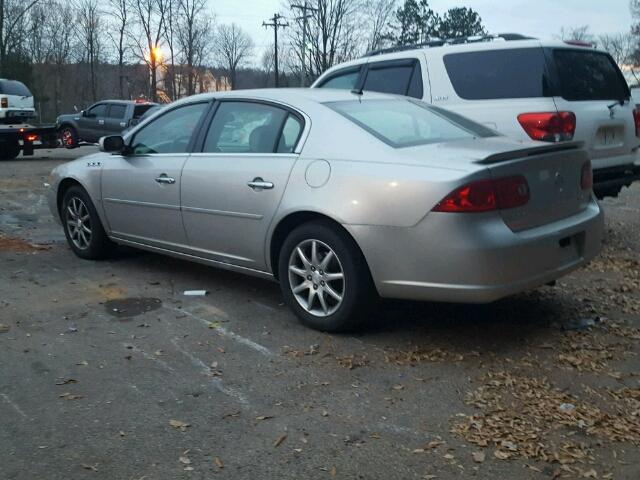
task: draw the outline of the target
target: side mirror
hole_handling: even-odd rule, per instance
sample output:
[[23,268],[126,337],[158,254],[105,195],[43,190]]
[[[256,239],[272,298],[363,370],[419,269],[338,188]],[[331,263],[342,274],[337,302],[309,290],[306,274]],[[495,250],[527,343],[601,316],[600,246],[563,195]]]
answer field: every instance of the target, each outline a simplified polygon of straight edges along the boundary
[[125,148],[125,143],[123,137],[118,135],[111,136],[107,136],[100,138],[99,143],[99,147],[100,151],[110,153],[121,153]]

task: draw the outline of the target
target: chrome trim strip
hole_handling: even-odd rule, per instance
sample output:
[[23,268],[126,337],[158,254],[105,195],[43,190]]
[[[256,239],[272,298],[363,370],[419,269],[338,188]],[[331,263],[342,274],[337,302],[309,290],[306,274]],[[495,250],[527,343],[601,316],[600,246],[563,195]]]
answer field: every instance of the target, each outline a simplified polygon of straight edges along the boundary
[[222,262],[179,252],[123,239],[111,235],[109,238],[120,244],[171,256],[177,258],[191,261],[223,269],[241,273],[272,281],[276,281],[274,275],[268,272],[253,269]]
[[129,205],[147,207],[160,208],[179,211],[180,207],[175,205],[161,204],[157,203],[127,200],[111,198],[104,198],[104,201],[111,203]]
[[198,213],[214,215],[234,217],[250,219],[255,220],[260,220],[264,218],[264,215],[245,213],[235,212],[201,208],[183,206],[182,210],[186,212]]

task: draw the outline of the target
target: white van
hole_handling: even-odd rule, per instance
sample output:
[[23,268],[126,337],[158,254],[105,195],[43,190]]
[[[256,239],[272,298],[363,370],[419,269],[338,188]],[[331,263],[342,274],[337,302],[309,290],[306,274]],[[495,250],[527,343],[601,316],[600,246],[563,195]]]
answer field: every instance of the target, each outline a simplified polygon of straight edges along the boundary
[[0,123],[21,123],[35,117],[36,115],[33,96],[29,89],[21,82],[14,80],[0,79]]
[[594,174],[594,190],[599,197],[617,196],[623,186],[629,186],[640,174],[640,164],[637,151],[640,145],[640,111],[630,99],[631,94],[623,75],[610,54],[577,42],[542,41],[517,34],[504,34],[489,37],[457,39],[431,42],[419,46],[399,47],[371,52],[362,58],[333,67],[318,78],[311,88],[343,88],[359,92],[367,90],[411,96],[460,114],[515,138],[554,142],[573,140],[583,141],[591,157]]

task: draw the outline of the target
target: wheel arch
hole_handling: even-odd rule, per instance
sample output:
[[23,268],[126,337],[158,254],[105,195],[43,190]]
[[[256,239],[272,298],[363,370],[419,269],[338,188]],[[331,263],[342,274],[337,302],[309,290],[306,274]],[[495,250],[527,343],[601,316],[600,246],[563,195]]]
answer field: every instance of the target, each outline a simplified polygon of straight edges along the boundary
[[64,196],[69,189],[74,186],[78,186],[84,190],[87,191],[84,185],[83,185],[76,179],[72,177],[66,177],[59,183],[56,195],[56,203],[58,215],[60,216],[60,213]]
[[268,249],[269,259],[271,270],[275,278],[278,279],[278,266],[280,251],[289,233],[294,229],[303,224],[315,221],[322,221],[331,224],[331,226],[342,232],[351,240],[361,253],[370,276],[371,270],[361,247],[351,233],[339,222],[333,218],[325,214],[313,211],[297,211],[289,214],[279,220],[271,235]]

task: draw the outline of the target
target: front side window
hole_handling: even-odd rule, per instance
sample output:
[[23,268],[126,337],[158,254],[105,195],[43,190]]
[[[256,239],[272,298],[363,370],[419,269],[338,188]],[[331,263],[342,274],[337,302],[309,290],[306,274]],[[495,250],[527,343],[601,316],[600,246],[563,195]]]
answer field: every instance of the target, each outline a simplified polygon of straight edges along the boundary
[[444,56],[444,63],[449,77],[456,93],[460,98],[468,100],[552,97],[543,48],[535,48],[521,48],[481,51],[450,54]]
[[126,109],[126,105],[114,104],[113,104],[109,106],[108,118],[117,119],[124,119],[125,117]]
[[428,106],[421,102],[409,99],[393,99],[389,100],[343,101],[326,103],[328,106],[387,144],[395,148],[399,148],[479,137],[496,136],[495,132],[465,119],[464,122],[459,122],[457,117],[448,115],[446,111]]
[[150,122],[135,134],[130,145],[133,155],[167,153],[187,153],[190,140],[201,118],[208,106],[208,103],[197,103],[176,108]]
[[91,118],[100,117],[105,117],[106,115],[107,109],[107,105],[105,104],[99,104],[92,107],[88,110],[88,114],[87,116]]
[[373,66],[369,68],[364,85],[364,90],[401,95],[410,95],[419,98],[422,96],[422,82],[420,65],[417,63],[394,66],[382,67],[377,67]]
[[324,88],[343,89],[350,90],[354,89],[359,76],[359,69],[343,73],[336,74],[320,85],[320,88]]
[[[204,148],[204,152],[213,153],[273,153],[280,150],[281,139],[286,120],[289,118],[289,113],[284,109],[261,103],[225,101],[221,103],[216,112],[206,137]],[[295,143],[290,136],[282,142],[286,143],[282,148],[286,150],[288,141]],[[290,125],[287,127],[290,132],[294,127]],[[292,149],[294,145],[289,145]]]

